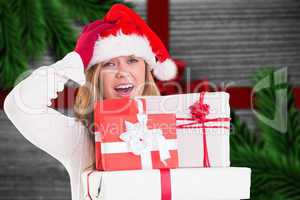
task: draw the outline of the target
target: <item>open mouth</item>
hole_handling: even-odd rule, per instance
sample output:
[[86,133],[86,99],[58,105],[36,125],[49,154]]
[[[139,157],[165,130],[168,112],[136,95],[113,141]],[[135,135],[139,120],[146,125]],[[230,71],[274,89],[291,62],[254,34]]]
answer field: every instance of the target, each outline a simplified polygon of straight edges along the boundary
[[130,83],[126,84],[120,84],[114,87],[114,89],[117,93],[118,94],[121,96],[129,96],[133,89],[134,89],[134,85]]

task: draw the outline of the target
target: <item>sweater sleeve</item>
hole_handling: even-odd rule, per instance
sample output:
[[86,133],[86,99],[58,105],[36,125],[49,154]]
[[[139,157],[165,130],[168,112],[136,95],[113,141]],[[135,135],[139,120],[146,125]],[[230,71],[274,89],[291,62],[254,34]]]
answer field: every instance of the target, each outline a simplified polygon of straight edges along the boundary
[[81,85],[85,83],[85,79],[82,62],[80,56],[75,52],[70,52],[61,60],[49,66],[43,66],[36,69],[28,76],[17,84],[10,92],[5,99],[4,104],[4,110],[9,119],[23,136],[33,144],[46,152],[63,163],[66,163],[75,149],[79,141],[79,132],[83,127],[82,123],[74,118],[62,114],[54,109],[50,108],[51,103],[51,99],[57,98],[57,92],[64,90],[64,85],[70,78]]

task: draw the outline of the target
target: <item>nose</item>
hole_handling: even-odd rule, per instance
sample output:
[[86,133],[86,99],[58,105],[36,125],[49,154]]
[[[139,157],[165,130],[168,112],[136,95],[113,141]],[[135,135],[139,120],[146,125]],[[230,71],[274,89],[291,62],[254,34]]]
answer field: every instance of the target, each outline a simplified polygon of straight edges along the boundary
[[129,73],[125,71],[121,70],[118,70],[116,74],[116,77],[119,78],[129,77]]
[[117,78],[127,77],[129,76],[128,65],[126,62],[119,62],[118,69],[116,75]]

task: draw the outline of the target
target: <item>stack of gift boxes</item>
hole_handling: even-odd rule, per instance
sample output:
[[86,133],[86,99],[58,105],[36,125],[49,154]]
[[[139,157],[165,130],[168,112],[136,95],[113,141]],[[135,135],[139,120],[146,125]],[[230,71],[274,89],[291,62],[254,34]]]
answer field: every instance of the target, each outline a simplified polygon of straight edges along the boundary
[[93,200],[97,199],[108,200],[167,200],[232,199],[248,199],[250,195],[250,178],[251,170],[247,168],[230,167],[230,117],[229,94],[225,92],[203,92],[196,93],[162,96],[141,96],[131,99],[127,98],[98,101],[95,105],[94,109],[96,169],[85,171],[82,175],[83,199]]

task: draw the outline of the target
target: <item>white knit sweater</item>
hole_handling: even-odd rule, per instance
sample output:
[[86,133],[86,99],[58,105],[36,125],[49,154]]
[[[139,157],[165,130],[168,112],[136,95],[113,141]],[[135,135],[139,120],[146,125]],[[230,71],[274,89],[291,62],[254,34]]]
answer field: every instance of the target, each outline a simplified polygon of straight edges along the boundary
[[53,109],[48,107],[51,103],[51,99],[57,98],[57,92],[62,91],[69,78],[82,85],[85,81],[83,66],[80,56],[75,52],[70,52],[61,60],[49,66],[42,66],[35,70],[27,77],[16,85],[6,98],[4,104],[4,110],[8,117],[23,136],[32,143],[52,156],[62,163],[68,172],[70,179],[72,196],[72,200],[81,200],[82,190],[80,178],[82,173],[85,168],[94,162],[94,146],[93,142],[90,138],[86,129],[81,122],[72,117],[68,117]]

